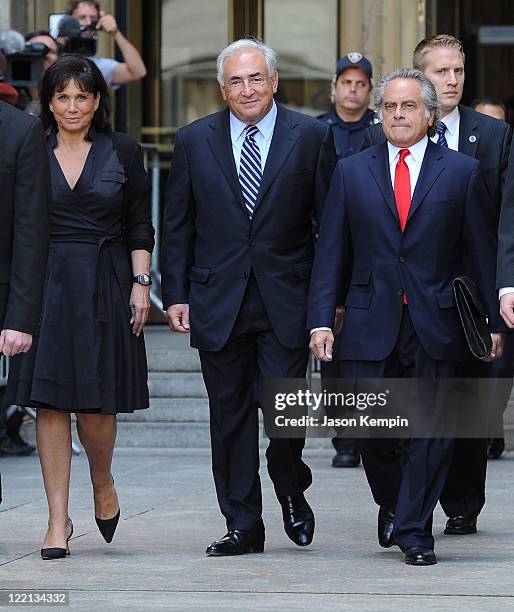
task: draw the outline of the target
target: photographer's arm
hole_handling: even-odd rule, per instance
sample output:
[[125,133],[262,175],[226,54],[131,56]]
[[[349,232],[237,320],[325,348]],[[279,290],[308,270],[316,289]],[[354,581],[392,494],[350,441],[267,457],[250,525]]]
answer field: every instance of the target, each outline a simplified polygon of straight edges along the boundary
[[118,29],[116,21],[112,15],[108,15],[101,11],[97,28],[102,30],[112,35],[121,52],[124,62],[119,64],[114,68],[112,79],[113,85],[123,85],[144,78],[147,72],[145,65],[138,51]]

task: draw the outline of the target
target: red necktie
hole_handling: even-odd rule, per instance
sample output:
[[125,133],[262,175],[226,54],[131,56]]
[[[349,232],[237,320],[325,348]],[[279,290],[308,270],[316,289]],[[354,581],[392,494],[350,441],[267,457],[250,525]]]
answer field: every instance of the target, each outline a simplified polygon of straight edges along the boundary
[[402,232],[404,231],[411,203],[411,194],[410,173],[405,159],[411,152],[407,149],[401,149],[399,152],[399,159],[396,166],[394,184],[394,193]]
[[[410,173],[405,159],[411,152],[407,149],[401,149],[399,152],[399,159],[397,163],[395,171],[394,188],[395,198],[402,232],[404,231],[411,204],[411,194]],[[404,304],[407,304],[407,297],[404,290],[403,299]]]

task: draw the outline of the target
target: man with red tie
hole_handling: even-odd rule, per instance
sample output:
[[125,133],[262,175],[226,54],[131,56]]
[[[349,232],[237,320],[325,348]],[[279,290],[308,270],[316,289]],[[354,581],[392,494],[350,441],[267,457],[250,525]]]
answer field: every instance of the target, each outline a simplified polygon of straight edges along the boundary
[[[387,141],[339,162],[334,173],[322,221],[310,287],[308,318],[313,354],[324,362],[338,358],[343,378],[412,378],[435,379],[456,377],[459,365],[472,359],[466,343],[453,296],[452,280],[465,273],[474,280],[488,311],[493,348],[488,360],[501,356],[504,326],[499,316],[495,291],[496,237],[494,215],[487,210],[488,195],[476,160],[435,144],[428,138],[436,132],[440,114],[435,89],[421,71],[399,68],[383,78],[376,91],[376,104]],[[397,450],[397,439],[364,439],[361,449],[365,470],[375,501],[379,505],[378,532],[380,546],[387,547],[397,544],[405,554],[405,562],[412,565],[433,565],[436,561],[432,531],[432,514],[443,488],[451,460],[453,439],[410,438],[403,465]],[[339,295],[345,295],[346,314],[337,355],[332,355],[333,336],[331,328]],[[436,425],[442,414],[430,403],[430,424]]]

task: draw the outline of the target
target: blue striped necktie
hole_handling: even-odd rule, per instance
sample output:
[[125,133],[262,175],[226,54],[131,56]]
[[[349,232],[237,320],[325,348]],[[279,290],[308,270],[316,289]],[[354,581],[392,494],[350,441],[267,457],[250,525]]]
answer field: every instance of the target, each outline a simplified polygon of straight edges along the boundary
[[440,122],[437,127],[438,137],[437,144],[444,147],[448,148],[448,144],[446,139],[445,134],[447,127],[444,122]]
[[241,152],[240,160],[239,179],[246,208],[251,220],[254,212],[262,177],[261,160],[260,150],[254,136],[260,130],[255,126],[247,126],[246,133]]

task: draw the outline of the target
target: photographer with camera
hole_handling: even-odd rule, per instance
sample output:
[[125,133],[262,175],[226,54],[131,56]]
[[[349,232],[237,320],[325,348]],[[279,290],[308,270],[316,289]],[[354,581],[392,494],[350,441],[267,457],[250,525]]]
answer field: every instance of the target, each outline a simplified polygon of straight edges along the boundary
[[0,100],[1,100],[11,105],[15,106],[18,100],[19,95],[16,89],[7,83],[4,82],[4,77],[6,70],[7,65],[5,56],[0,49]]
[[[44,45],[47,49],[43,62],[43,71],[46,71],[58,58],[61,52],[61,48],[57,40],[46,30],[39,30],[29,33],[25,36],[26,44],[33,48],[39,45]],[[38,96],[37,85],[29,88],[31,99],[24,108],[25,112],[39,117],[40,112],[40,108]]]
[[115,18],[101,10],[99,1],[91,0],[71,0],[65,13],[77,20],[83,30],[101,30],[111,35],[119,48],[124,61],[119,62],[111,58],[98,57],[94,55],[91,59],[97,64],[108,85],[114,89],[122,85],[144,78],[147,72],[143,61],[138,51],[118,29]]

